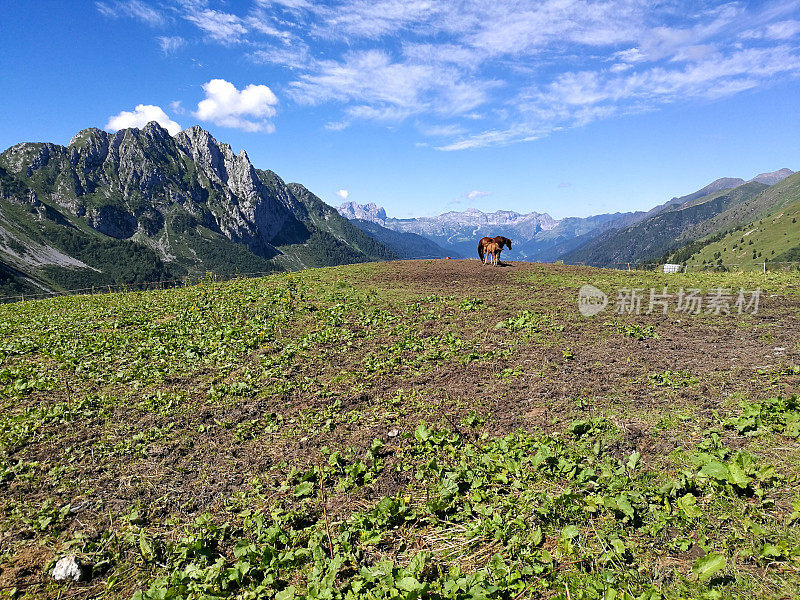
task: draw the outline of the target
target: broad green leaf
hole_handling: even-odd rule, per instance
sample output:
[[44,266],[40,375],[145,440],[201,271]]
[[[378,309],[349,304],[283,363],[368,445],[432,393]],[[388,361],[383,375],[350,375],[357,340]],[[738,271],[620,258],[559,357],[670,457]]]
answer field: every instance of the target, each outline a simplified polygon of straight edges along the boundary
[[721,481],[726,482],[729,480],[729,471],[727,466],[721,462],[712,460],[704,465],[699,472],[701,475]]
[[406,576],[401,579],[395,583],[396,587],[401,590],[409,592],[421,590],[424,585],[415,578],[410,576]]
[[542,531],[540,527],[536,527],[536,529],[532,532],[531,537],[531,541],[534,546],[537,547],[542,543],[543,539],[543,535]]
[[638,451],[634,451],[630,456],[627,462],[627,466],[628,470],[632,471],[636,469],[640,462],[641,456]]
[[310,496],[313,492],[313,483],[306,481],[299,484],[295,489],[293,493],[294,497],[303,497]]
[[712,552],[696,560],[692,568],[699,581],[706,581],[726,566],[726,560],[725,556],[719,553]]
[[564,527],[562,531],[562,537],[565,539],[572,539],[580,535],[580,530],[576,526],[572,525],[567,525],[569,526]]
[[750,480],[739,465],[734,462],[727,466],[730,474],[728,482],[741,488],[746,488]]
[[628,496],[622,495],[617,496],[615,500],[618,507],[621,512],[631,519],[635,518],[634,517],[634,510],[629,501]]
[[696,497],[688,493],[677,500],[677,504],[687,517],[692,518],[698,518],[702,515],[702,511],[696,504]]
[[767,558],[780,558],[782,555],[781,551],[774,545],[769,543],[764,545],[760,552],[760,556]]
[[295,590],[294,586],[288,586],[288,587],[274,595],[275,600],[292,600],[296,597]]

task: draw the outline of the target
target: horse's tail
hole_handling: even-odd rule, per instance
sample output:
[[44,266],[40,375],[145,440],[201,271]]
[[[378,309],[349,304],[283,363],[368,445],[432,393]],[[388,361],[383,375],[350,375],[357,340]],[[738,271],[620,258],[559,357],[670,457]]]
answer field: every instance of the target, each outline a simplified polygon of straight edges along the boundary
[[482,241],[478,243],[478,255],[481,261],[484,261],[484,247]]

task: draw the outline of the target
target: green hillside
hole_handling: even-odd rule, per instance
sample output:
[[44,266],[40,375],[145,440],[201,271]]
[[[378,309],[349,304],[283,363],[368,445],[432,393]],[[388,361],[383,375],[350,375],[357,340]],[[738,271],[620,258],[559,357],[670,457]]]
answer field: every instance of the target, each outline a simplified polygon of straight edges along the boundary
[[800,196],[800,173],[796,173],[764,190],[760,193],[735,205],[712,218],[697,224],[678,238],[678,242],[685,242],[689,240],[697,240],[748,224],[778,211],[784,206],[794,203]]
[[709,230],[703,229],[703,224],[728,211],[759,196],[768,186],[755,182],[748,182],[738,187],[715,192],[679,205],[673,206],[633,225],[605,233],[563,256],[565,262],[595,265],[611,265],[617,263],[640,263],[658,259],[663,254],[697,239],[718,231],[721,225],[716,225]]
[[351,220],[357,227],[392,250],[402,259],[443,258],[450,256],[454,258],[461,258],[460,254],[456,255],[454,251],[448,251],[441,247],[430,239],[414,233],[391,230],[373,222],[361,219]]
[[686,265],[695,266],[712,264],[725,265],[731,268],[752,268],[765,262],[800,261],[800,231],[797,221],[800,216],[800,201],[784,208],[777,214],[768,216],[728,234],[717,241],[708,244],[685,261]]
[[[706,237],[671,254],[666,260],[683,263],[695,267],[702,265],[724,265],[730,268],[752,269],[756,265],[765,263],[796,262],[800,260],[800,176],[796,174],[773,186],[748,201],[737,206],[735,211],[720,214],[714,225],[737,225],[730,230]],[[757,216],[757,219],[743,223],[737,220],[746,216]]]
[[[421,260],[362,264],[219,282],[211,278],[170,290],[65,297],[0,305],[0,596],[16,599],[68,599],[469,600],[598,599],[637,600],[796,598],[800,592],[800,404],[799,287],[795,273],[704,273],[671,275],[521,263],[490,267],[473,260]],[[758,310],[688,313],[616,310],[620,290],[699,288],[706,299],[716,287],[763,291]],[[578,289],[589,283],[609,295],[610,306],[592,318],[578,311]],[[55,581],[53,566],[74,555],[79,581]]]
[[154,121],[141,129],[131,128],[112,134],[91,128],[77,134],[67,146],[44,143],[21,143],[0,154],[0,260],[9,268],[0,285],[5,294],[23,294],[32,287],[44,291],[178,280],[210,272],[228,276],[240,273],[262,273],[397,258],[396,254],[355,227],[301,185],[284,183],[274,172],[255,169],[244,151],[235,156],[229,145],[217,142],[208,132],[195,126],[172,137]]

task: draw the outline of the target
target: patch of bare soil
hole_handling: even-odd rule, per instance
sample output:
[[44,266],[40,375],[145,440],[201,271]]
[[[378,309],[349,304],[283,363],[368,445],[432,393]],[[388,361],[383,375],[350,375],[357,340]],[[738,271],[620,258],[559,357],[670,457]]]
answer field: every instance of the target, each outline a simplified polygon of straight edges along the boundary
[[[191,381],[170,382],[187,390],[188,398],[179,411],[146,413],[126,405],[83,421],[75,421],[45,430],[33,443],[15,450],[8,460],[39,463],[37,478],[16,477],[0,483],[0,500],[9,512],[16,506],[32,507],[54,497],[56,506],[69,504],[80,508],[70,513],[62,527],[64,537],[79,531],[90,537],[105,529],[111,516],[139,506],[154,520],[175,516],[185,521],[207,511],[217,511],[224,501],[250,485],[251,478],[276,476],[273,468],[283,462],[303,468],[320,460],[319,448],[343,449],[352,446],[362,453],[376,437],[384,441],[383,458],[392,465],[398,445],[422,420],[454,429],[472,409],[487,419],[477,432],[465,431],[465,435],[501,435],[518,429],[560,431],[573,419],[608,416],[622,432],[617,447],[620,454],[638,450],[645,458],[660,459],[676,447],[689,442],[676,427],[656,429],[660,419],[686,418],[711,421],[714,411],[726,410],[737,398],[763,398],[798,390],[799,376],[788,380],[788,385],[758,373],[798,361],[798,301],[781,297],[767,298],[749,326],[742,328],[734,317],[697,318],[656,315],[579,317],[576,285],[534,285],[535,278],[565,275],[591,280],[594,269],[506,262],[499,267],[484,266],[475,259],[391,262],[376,267],[362,283],[368,287],[420,297],[432,295],[482,299],[485,304],[478,314],[454,310],[420,328],[420,338],[434,333],[446,324],[487,350],[500,350],[487,359],[442,361],[415,371],[391,374],[367,381],[361,389],[332,388],[326,398],[294,391],[279,396],[240,398],[212,404]],[[42,568],[54,555],[50,548],[25,542],[29,532],[17,526],[0,528],[0,589],[42,582]],[[551,315],[564,327],[553,339],[520,339],[520,335],[494,326],[524,309]],[[95,442],[113,430],[121,442],[144,430],[163,432],[143,444],[101,455]],[[361,348],[359,356],[341,354],[307,375],[328,377],[339,369],[357,367],[366,351],[383,347],[380,338]],[[340,412],[354,415],[352,420],[333,418],[329,428],[317,422],[298,427],[307,413],[328,408],[335,399],[341,403]],[[281,427],[273,431],[255,431],[252,437],[237,436],[236,426],[274,414],[282,415]],[[608,320],[655,326],[659,338],[639,340],[621,335]],[[369,495],[393,494],[410,484],[410,475],[395,473],[377,481]],[[695,379],[679,387],[653,385],[650,374],[686,371]],[[332,517],[371,498],[332,496],[327,507]],[[393,405],[386,402],[400,391],[412,400]],[[47,475],[54,466],[67,467],[62,475]],[[518,371],[503,378],[503,369]]]

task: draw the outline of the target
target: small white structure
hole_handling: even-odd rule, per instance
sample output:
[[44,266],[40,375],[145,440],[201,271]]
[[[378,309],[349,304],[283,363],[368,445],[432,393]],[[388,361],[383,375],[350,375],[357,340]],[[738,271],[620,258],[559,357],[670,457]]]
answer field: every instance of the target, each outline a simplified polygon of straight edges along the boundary
[[668,263],[663,265],[663,272],[666,273],[678,273],[681,271],[682,265],[678,264],[670,264]]

